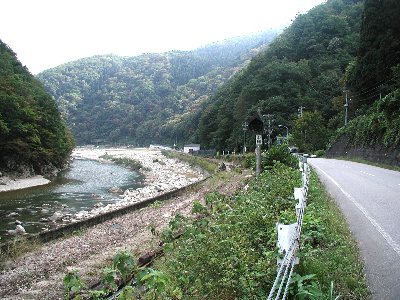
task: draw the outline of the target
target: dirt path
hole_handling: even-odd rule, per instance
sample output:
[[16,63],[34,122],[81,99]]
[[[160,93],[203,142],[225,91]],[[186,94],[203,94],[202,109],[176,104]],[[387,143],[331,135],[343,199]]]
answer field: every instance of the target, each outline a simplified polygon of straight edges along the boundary
[[157,241],[150,231],[150,227],[154,227],[157,231],[161,231],[168,224],[169,220],[177,214],[189,215],[191,210],[193,201],[203,199],[205,194],[211,191],[218,191],[224,194],[231,194],[236,190],[242,187],[245,181],[246,173],[240,174],[228,171],[223,179],[210,178],[198,189],[164,202],[113,219],[85,230],[70,237],[54,241],[44,245],[38,250],[27,254],[12,261],[7,261],[0,274],[0,299],[63,299],[63,276],[69,269],[75,269],[88,285],[98,280],[102,267],[111,265],[111,259],[120,249],[127,249],[137,256],[143,255],[149,250],[155,247]]

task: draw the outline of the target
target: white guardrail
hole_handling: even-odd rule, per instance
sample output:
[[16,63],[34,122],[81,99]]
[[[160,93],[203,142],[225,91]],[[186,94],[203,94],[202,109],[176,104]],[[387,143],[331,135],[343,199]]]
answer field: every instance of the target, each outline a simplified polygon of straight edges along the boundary
[[299,263],[299,259],[296,255],[299,248],[299,244],[303,220],[304,212],[306,206],[308,191],[310,172],[306,156],[301,156],[299,160],[299,166],[302,176],[302,187],[298,188],[294,188],[294,197],[298,202],[295,207],[297,217],[297,221],[295,223],[287,225],[277,223],[278,240],[277,245],[280,256],[277,260],[278,270],[274,283],[269,294],[268,299],[282,300],[286,299],[293,271],[295,265]]

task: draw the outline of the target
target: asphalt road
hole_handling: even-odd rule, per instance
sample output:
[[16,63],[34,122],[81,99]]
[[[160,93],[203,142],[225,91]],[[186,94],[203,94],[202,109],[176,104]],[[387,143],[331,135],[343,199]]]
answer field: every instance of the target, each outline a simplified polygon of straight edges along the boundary
[[364,260],[367,280],[373,299],[381,300],[392,299],[400,300],[400,172],[393,171],[353,162],[331,159],[309,158],[308,162],[317,172],[321,181],[333,198],[337,201],[345,216],[352,232],[359,245],[362,256]]

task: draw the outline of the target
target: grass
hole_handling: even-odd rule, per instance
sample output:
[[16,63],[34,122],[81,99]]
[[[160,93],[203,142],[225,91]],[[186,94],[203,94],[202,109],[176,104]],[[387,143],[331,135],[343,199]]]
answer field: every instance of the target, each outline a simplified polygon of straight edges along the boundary
[[106,154],[99,157],[102,159],[103,159],[111,161],[116,164],[124,167],[127,168],[131,169],[131,170],[140,172],[141,171],[149,171],[149,169],[143,166],[143,165],[140,161],[133,159],[128,158],[124,158],[114,157],[108,154]]
[[1,269],[3,265],[6,261],[10,260],[13,260],[29,252],[32,252],[40,248],[44,244],[39,241],[40,240],[34,239],[18,238],[20,239],[15,239],[14,241],[7,244],[7,246],[3,246],[3,248],[1,248],[0,257],[0,267]]
[[303,229],[304,233],[301,251],[302,257],[302,261],[297,272],[304,274],[315,274],[324,290],[327,290],[332,281],[334,284],[336,293],[341,295],[342,299],[369,299],[369,295],[363,269],[363,265],[357,245],[349,229],[345,219],[339,208],[330,197],[322,186],[314,172],[313,171],[311,181],[309,203],[306,209]]
[[193,166],[197,166],[199,167],[210,174],[215,174],[218,166],[218,163],[210,159],[209,159],[202,157],[190,155],[180,152],[168,151],[164,151],[163,149],[162,154],[165,156],[169,158],[175,158],[182,161],[186,162],[190,165]]

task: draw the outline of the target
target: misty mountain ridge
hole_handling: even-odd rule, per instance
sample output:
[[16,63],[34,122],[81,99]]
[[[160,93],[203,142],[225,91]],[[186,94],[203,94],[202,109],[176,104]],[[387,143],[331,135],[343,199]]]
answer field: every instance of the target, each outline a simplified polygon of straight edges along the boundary
[[253,57],[267,46],[277,34],[276,29],[247,36],[232,38],[190,51],[171,51],[163,53],[147,53],[132,57],[112,55],[100,55],[78,60],[42,72],[36,76],[55,99],[61,112],[71,129],[78,144],[84,144],[102,141],[106,143],[129,142],[138,145],[146,145],[150,143],[170,143],[177,138],[181,141],[188,139],[195,129],[189,126],[196,123],[196,115],[212,94],[234,74],[245,67]]

